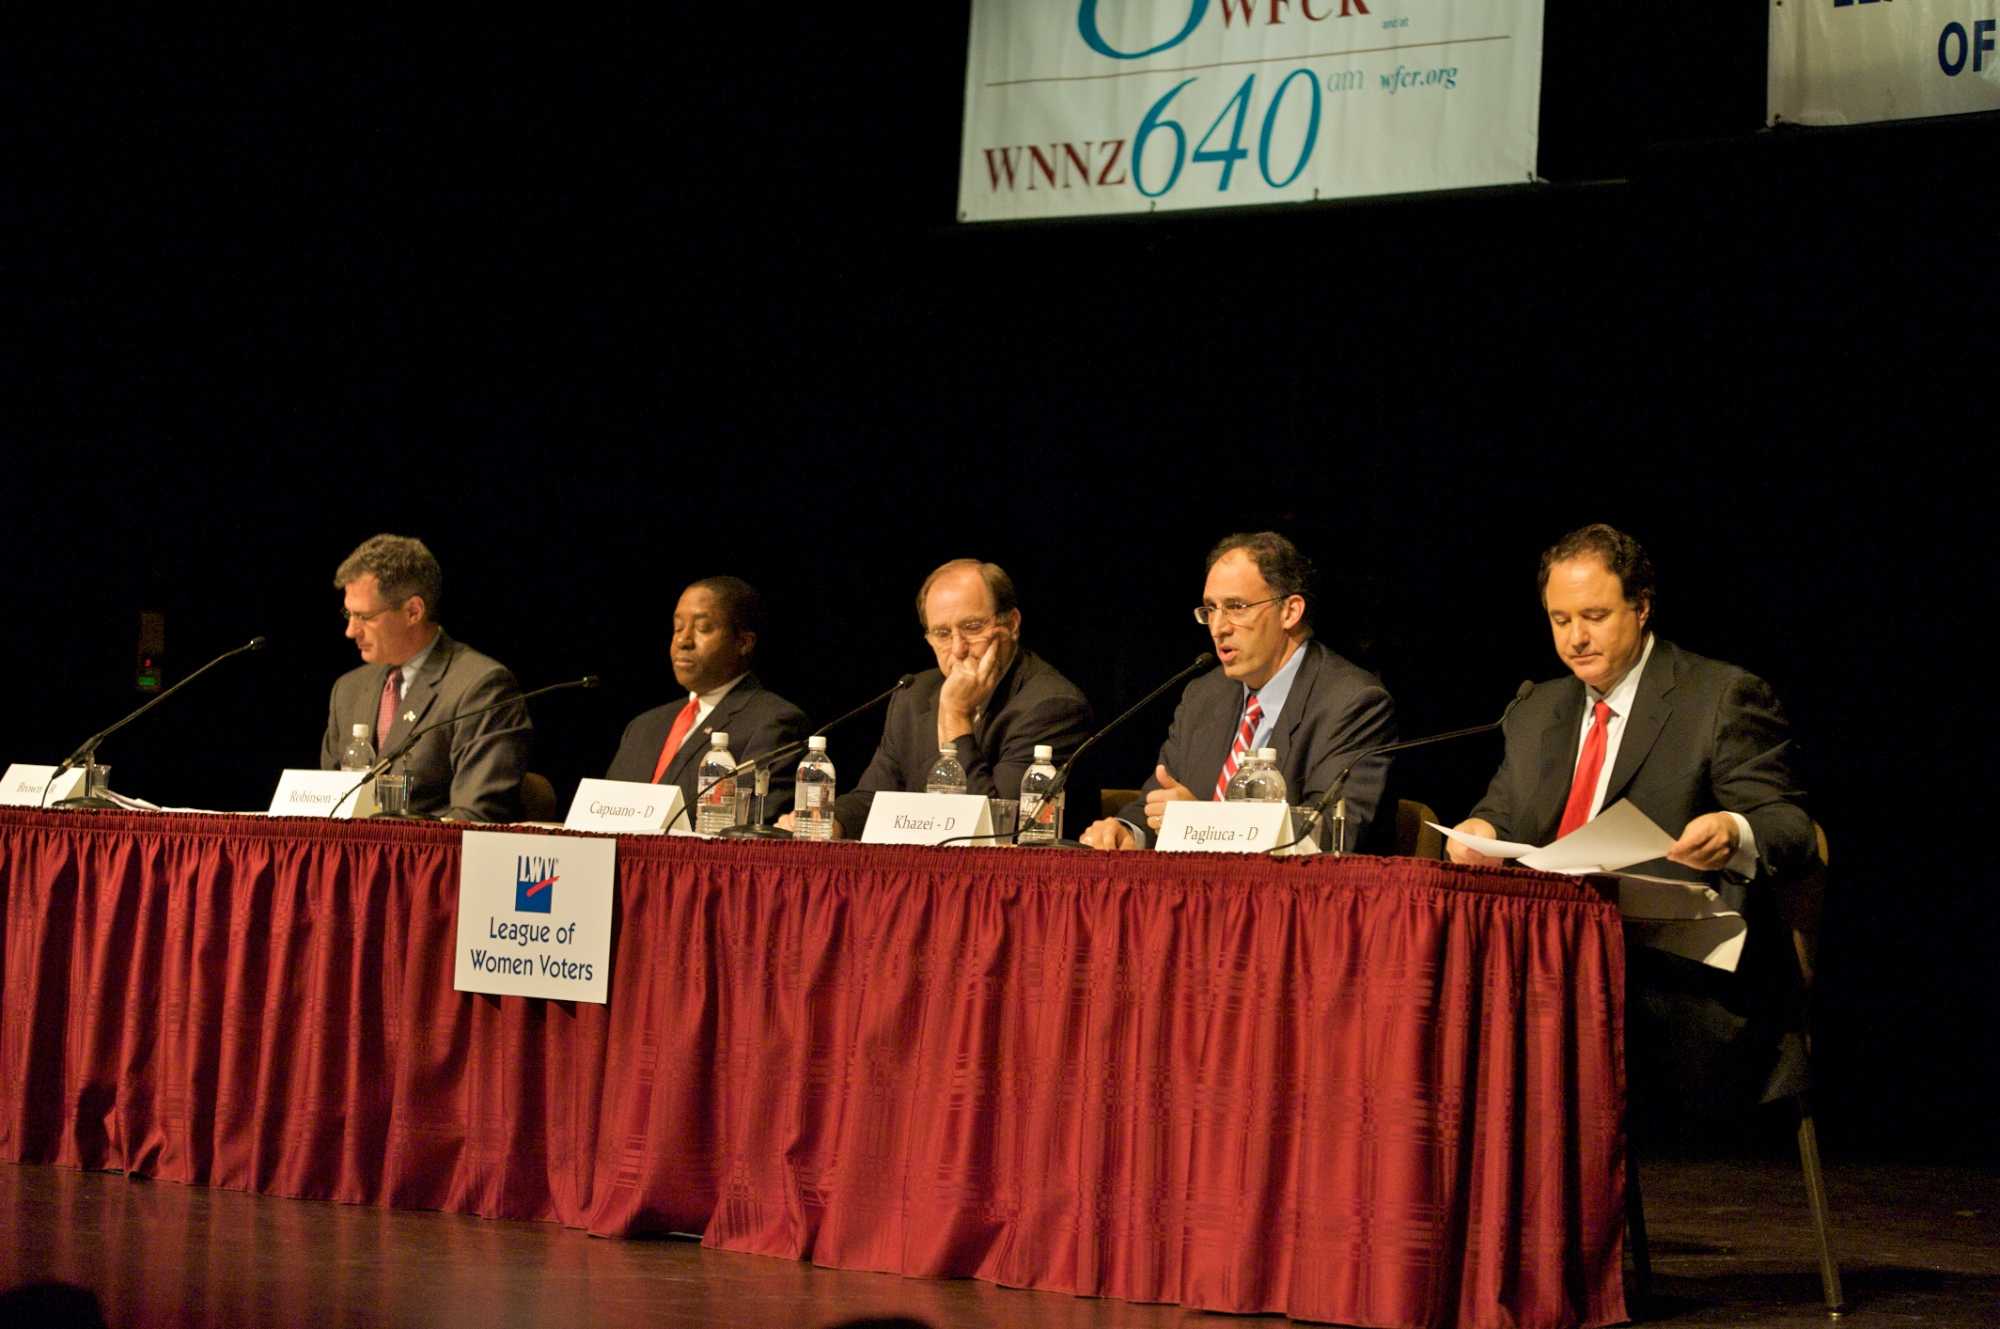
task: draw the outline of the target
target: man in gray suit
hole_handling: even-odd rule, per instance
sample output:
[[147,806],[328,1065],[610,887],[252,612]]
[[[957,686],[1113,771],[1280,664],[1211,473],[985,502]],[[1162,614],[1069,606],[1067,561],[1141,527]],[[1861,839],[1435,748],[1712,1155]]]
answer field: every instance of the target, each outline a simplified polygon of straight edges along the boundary
[[[435,620],[442,579],[440,565],[425,545],[415,538],[383,534],[365,541],[338,567],[333,584],[343,592],[346,636],[355,642],[364,663],[335,681],[321,756],[322,769],[337,769],[354,724],[367,724],[379,756],[393,749],[418,728],[518,696],[519,686],[506,667],[452,639]],[[409,806],[414,813],[480,822],[508,821],[519,815],[519,787],[527,765],[530,724],[524,705],[517,701],[460,723],[443,725],[421,738],[402,761],[410,780]]]
[[[1141,800],[1089,827],[1081,838],[1088,847],[1119,850],[1148,847],[1171,801],[1219,799],[1243,752],[1273,746],[1293,804],[1318,796],[1366,749],[1395,740],[1394,704],[1378,678],[1321,644],[1312,634],[1317,580],[1312,563],[1283,535],[1268,531],[1227,536],[1209,552],[1203,599],[1194,616],[1208,629],[1219,665],[1188,684]],[[1381,756],[1358,761],[1344,790],[1348,811],[1344,841],[1349,850],[1363,843],[1384,796],[1390,758]]]

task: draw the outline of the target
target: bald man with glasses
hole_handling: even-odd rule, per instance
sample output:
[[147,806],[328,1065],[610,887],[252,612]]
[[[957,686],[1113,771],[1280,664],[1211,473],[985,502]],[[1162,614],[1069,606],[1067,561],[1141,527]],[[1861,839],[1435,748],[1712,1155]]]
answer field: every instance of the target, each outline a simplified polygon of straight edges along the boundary
[[1050,744],[1060,765],[1092,730],[1091,709],[1080,689],[1020,642],[1022,617],[1011,578],[998,565],[962,558],[944,564],[927,576],[916,597],[919,623],[938,664],[892,698],[878,750],[855,787],[836,801],[835,835],[858,836],[878,791],[921,791],[942,747],[951,747],[965,771],[967,793],[1014,799],[1037,744]]
[[[1242,757],[1260,747],[1274,747],[1291,803],[1305,803],[1327,790],[1341,771],[1367,748],[1395,740],[1394,705],[1379,679],[1315,640],[1311,626],[1316,583],[1313,566],[1289,539],[1273,531],[1228,536],[1210,551],[1202,603],[1193,616],[1208,631],[1219,665],[1187,686],[1142,798],[1089,827],[1080,839],[1089,847],[1118,850],[1150,847],[1170,801],[1220,799]],[[1363,847],[1383,799],[1390,759],[1384,755],[1357,764],[1344,790],[1348,808],[1344,849]]]

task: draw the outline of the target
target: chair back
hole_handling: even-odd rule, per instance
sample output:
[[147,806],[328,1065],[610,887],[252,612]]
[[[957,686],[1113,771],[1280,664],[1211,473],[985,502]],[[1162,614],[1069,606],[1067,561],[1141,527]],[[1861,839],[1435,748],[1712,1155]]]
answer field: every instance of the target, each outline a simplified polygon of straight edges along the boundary
[[1116,817],[1126,805],[1138,799],[1142,790],[1134,788],[1106,788],[1100,790],[1100,817]]
[[1445,837],[1426,823],[1438,821],[1437,814],[1426,803],[1400,798],[1397,803],[1395,852],[1398,856],[1437,860],[1445,858]]
[[547,777],[535,772],[525,772],[522,778],[519,793],[522,820],[526,822],[551,822],[559,820],[556,797],[551,783]]

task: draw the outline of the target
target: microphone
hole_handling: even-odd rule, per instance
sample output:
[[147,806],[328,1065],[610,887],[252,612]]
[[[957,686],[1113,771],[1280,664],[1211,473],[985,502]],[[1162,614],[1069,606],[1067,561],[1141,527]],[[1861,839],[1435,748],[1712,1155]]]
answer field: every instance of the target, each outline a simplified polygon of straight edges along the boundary
[[[439,729],[556,691],[581,688],[590,689],[600,687],[601,677],[593,674],[576,679],[548,685],[511,696],[470,711],[460,712],[432,722],[413,731],[393,750],[380,757],[357,782],[339,798],[326,815],[332,816],[345,801],[405,756],[421,738]],[[376,816],[388,815],[377,811]]]
[[[1119,728],[1161,696],[1194,675],[1214,665],[1216,658],[1211,652],[1204,652],[1188,665],[1086,739],[1065,762],[1042,795],[1040,806],[1045,806],[1061,793],[1072,770],[1083,756],[1102,739]],[[1025,808],[1019,814],[1014,832],[980,836],[960,836],[939,842],[940,845],[982,839],[1008,839],[1011,844],[1020,845],[1019,835],[1029,821]],[[1054,841],[1055,847],[1079,847],[1076,841]],[[1029,847],[1047,847],[1051,842],[1029,842]]]
[[1501,728],[1517,705],[1528,696],[1534,686],[1532,682],[1523,680],[1497,720],[1489,723],[1371,747],[1358,754],[1339,773],[1329,788],[1309,808],[1303,820],[1306,828],[1291,840],[1266,852],[1274,854],[1302,842],[1330,803],[1338,800],[1334,819],[1335,835],[1333,852],[1337,857],[1344,852],[1345,802],[1341,792],[1352,772],[1360,763],[1376,756],[1390,754],[1491,732]]
[[[56,768],[49,782],[52,786],[55,777],[78,766],[91,764],[100,744],[198,678],[224,661],[240,654],[262,650],[268,645],[268,639],[260,635],[240,646],[227,651],[188,675],[178,683],[148,701],[115,723],[88,738]],[[115,810],[119,806],[111,800],[87,793],[82,796],[59,800],[55,807],[96,810]],[[49,786],[45,784],[44,799]]]
[[[809,738],[783,744],[770,752],[739,763],[728,773],[718,775],[698,787],[694,800],[685,803],[662,831],[670,830],[675,820],[688,817],[692,826],[692,809],[720,782],[753,772],[761,774],[767,790],[769,767],[806,749]],[[916,674],[904,673],[888,689],[815,730],[813,735],[820,736],[888,701],[897,692],[910,686],[915,680]],[[761,805],[758,820],[729,827],[720,834],[729,838],[792,839],[790,832],[761,826]]]
[[[1163,695],[1216,663],[1216,656],[1211,652],[1203,652],[1188,665],[1152,690],[1137,702],[1090,736],[1082,743],[1057,772],[1049,787],[1041,796],[1040,806],[1045,807],[1061,794],[1073,769],[1081,758],[1102,739],[1116,730]],[[1025,807],[1018,819],[1012,842],[1018,845],[1021,831],[1028,823]],[[1038,845],[1063,844],[1060,840],[1053,842],[1029,842]]]

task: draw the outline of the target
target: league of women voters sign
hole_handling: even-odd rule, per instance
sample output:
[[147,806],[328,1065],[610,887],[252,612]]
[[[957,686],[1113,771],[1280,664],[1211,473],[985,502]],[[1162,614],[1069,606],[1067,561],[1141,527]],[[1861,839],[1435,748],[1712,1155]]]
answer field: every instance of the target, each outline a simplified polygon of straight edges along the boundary
[[1767,115],[1771,123],[1834,125],[2000,110],[2000,0],[1771,0]]
[[598,1003],[607,1002],[616,857],[615,839],[469,830],[462,832],[454,986],[457,990]]
[[974,0],[967,67],[959,220],[985,221],[1282,203],[1522,183],[1535,179],[1543,35],[1543,0]]

